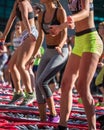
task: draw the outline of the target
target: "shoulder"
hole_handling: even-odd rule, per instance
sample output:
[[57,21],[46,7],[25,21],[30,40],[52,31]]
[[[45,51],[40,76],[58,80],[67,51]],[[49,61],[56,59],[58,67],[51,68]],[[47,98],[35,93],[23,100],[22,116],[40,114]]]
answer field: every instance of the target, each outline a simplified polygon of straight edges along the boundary
[[25,0],[21,2],[20,1],[19,6],[22,7],[24,9],[29,10],[26,8],[29,8],[30,4],[30,2],[29,1],[25,1]]
[[64,8],[57,8],[57,13],[60,15],[62,15],[58,13],[60,13],[65,14],[63,13],[67,13],[66,12]]
[[67,16],[66,12],[64,8],[58,8],[57,13],[57,18],[58,20],[63,22],[66,21],[67,17]]

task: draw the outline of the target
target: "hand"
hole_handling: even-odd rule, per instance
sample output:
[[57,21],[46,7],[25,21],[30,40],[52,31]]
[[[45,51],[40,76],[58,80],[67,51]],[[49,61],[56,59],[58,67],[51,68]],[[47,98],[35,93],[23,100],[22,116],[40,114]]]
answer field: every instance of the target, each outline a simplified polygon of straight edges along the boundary
[[50,30],[49,31],[52,36],[56,36],[57,35],[61,32],[60,27],[60,25],[50,25],[49,29],[50,27]]
[[32,65],[33,67],[34,62],[34,58],[30,58],[28,62],[26,63],[25,68],[28,70]]
[[60,46],[56,46],[55,48],[58,53],[64,57],[62,52],[62,48]]
[[70,29],[74,29],[75,27],[74,18],[73,20],[72,16],[68,16],[67,19],[68,25]]

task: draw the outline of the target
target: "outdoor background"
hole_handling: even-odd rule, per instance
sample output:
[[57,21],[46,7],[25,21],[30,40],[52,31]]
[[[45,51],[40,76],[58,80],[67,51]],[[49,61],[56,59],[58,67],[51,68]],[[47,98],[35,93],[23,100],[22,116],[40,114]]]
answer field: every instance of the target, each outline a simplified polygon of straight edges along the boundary
[[[0,0],[0,31],[3,31],[7,22],[8,19],[13,6],[15,0]],[[94,4],[95,16],[94,14],[95,18],[94,17],[96,27],[97,29],[98,24],[102,21],[104,21],[104,0],[94,0]],[[65,9],[67,13],[67,15],[71,13],[70,12],[68,9],[68,5],[67,7],[68,1],[66,0],[60,0],[60,1]],[[32,2],[32,4],[39,2],[39,0],[31,0]]]

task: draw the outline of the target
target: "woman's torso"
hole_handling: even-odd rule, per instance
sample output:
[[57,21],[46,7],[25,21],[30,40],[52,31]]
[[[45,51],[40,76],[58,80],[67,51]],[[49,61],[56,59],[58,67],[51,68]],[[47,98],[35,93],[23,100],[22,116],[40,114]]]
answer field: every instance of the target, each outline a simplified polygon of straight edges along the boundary
[[56,36],[52,36],[52,35],[48,33],[49,29],[47,26],[54,25],[59,25],[60,23],[60,22],[57,17],[58,17],[58,8],[52,8],[54,9],[50,11],[53,13],[49,13],[47,9],[44,13],[43,11],[43,14],[42,19],[41,26],[44,32],[46,39],[46,44],[51,45],[59,45],[60,41],[61,33],[60,33]]
[[[32,7],[29,1],[23,1],[27,3],[24,4],[27,6],[28,14],[28,19],[30,26],[35,26],[34,17],[34,12]],[[24,24],[23,17],[22,19],[21,9],[19,4],[17,4],[16,10],[16,14],[20,21],[21,21],[22,31],[26,29],[26,26]]]
[[[94,22],[94,13],[93,9],[94,11],[93,2],[94,1],[90,0],[89,4],[89,8],[90,12],[89,10],[89,16],[86,18],[82,20],[75,23],[76,25],[76,32],[80,32],[84,30],[86,30],[90,28],[94,28],[95,27]],[[72,0],[69,4],[69,9],[72,10],[72,13],[75,14],[81,11],[82,9],[82,5],[81,4],[82,0]]]

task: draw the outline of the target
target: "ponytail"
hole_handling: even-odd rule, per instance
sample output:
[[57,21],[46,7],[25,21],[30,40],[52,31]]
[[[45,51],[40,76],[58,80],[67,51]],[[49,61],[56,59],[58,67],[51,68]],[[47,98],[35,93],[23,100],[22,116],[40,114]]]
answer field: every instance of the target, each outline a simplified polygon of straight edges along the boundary
[[58,1],[60,0],[56,0],[58,7],[63,8],[60,2]]
[[62,4],[58,1],[60,0],[53,0],[56,6],[60,8],[63,8]]

